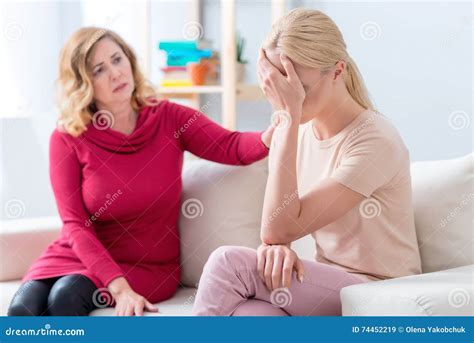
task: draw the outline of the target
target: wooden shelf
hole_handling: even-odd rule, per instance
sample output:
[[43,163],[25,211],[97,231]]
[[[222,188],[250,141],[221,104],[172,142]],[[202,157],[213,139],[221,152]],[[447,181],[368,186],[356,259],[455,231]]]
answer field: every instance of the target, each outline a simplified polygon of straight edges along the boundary
[[[189,95],[212,94],[224,93],[224,88],[219,85],[205,85],[203,86],[179,87],[157,87],[158,94],[166,95],[170,96],[175,95]],[[258,84],[237,84],[236,89],[236,95],[238,100],[243,100],[252,101],[261,100],[265,99],[265,98]]]
[[162,86],[157,87],[158,94],[201,94],[220,93],[223,91],[223,87],[219,85],[205,85],[201,86],[178,87],[160,87]]

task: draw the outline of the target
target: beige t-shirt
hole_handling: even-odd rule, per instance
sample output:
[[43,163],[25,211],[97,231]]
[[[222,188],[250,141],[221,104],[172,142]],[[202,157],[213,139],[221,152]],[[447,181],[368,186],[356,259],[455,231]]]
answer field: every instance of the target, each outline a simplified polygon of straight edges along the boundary
[[365,110],[348,125],[334,136],[325,140],[318,140],[314,134],[311,121],[300,126],[299,132],[297,166],[298,190],[301,197],[321,180],[330,177],[347,187],[364,195],[365,199],[339,219],[312,233],[316,243],[316,252],[315,257],[317,261],[333,265],[371,280],[385,279],[421,273],[421,264],[414,222],[412,199],[409,153],[397,130],[386,117],[370,110]]

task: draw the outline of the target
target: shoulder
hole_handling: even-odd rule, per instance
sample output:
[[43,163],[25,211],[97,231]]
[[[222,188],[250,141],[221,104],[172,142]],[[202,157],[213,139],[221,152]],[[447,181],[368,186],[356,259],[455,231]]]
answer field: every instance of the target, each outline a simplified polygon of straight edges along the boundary
[[63,127],[59,126],[55,128],[51,134],[50,139],[50,144],[53,145],[65,145],[69,146],[73,144],[75,139],[77,139],[77,138],[68,133]]
[[53,131],[50,136],[49,146],[51,152],[58,151],[56,152],[73,151],[78,150],[79,146],[83,143],[87,129],[77,137],[72,135],[65,130],[62,126],[58,125]]
[[355,127],[348,134],[344,143],[346,149],[369,148],[374,150],[374,152],[384,152],[394,154],[404,154],[409,152],[398,130],[391,120],[382,114],[374,111],[367,111]]

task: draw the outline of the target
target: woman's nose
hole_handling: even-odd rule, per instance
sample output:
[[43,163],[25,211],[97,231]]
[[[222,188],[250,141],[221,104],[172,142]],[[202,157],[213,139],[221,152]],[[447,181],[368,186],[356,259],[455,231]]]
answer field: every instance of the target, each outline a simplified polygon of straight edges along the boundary
[[112,80],[113,80],[117,79],[120,75],[120,70],[116,67],[112,67],[111,70],[111,75],[110,75]]

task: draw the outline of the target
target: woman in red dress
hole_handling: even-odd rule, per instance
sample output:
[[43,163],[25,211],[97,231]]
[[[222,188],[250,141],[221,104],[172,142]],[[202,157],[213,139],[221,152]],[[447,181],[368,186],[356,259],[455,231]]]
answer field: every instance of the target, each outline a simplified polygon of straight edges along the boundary
[[184,150],[202,158],[221,163],[240,165],[250,164],[267,156],[273,130],[271,126],[264,132],[231,132],[213,122],[200,112],[168,101],[157,101],[156,94],[140,72],[135,55],[129,46],[115,33],[104,29],[88,27],[78,30],[70,39],[61,52],[58,84],[60,91],[60,125],[52,134],[50,142],[50,177],[60,216],[63,222],[61,234],[31,266],[10,305],[8,315],[86,315],[95,308],[115,305],[116,315],[142,315],[144,311],[158,311],[152,304],[169,298],[176,292],[180,279],[180,248],[178,223],[182,185],[181,178]]

